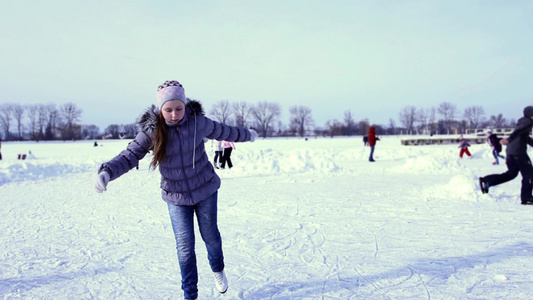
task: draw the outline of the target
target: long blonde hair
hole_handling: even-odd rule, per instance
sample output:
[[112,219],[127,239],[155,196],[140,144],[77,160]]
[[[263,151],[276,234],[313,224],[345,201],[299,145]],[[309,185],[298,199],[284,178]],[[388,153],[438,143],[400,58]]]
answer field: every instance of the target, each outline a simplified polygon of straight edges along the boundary
[[154,169],[163,161],[165,160],[166,156],[167,132],[167,126],[165,126],[165,121],[161,112],[158,115],[158,120],[157,125],[155,129],[151,147],[154,153],[153,158],[150,164],[150,168]]

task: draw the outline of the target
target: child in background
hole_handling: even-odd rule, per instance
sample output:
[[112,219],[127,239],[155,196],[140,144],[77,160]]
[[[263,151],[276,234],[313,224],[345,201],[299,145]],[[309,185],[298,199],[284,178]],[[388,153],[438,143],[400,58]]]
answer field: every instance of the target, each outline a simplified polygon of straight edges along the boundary
[[471,154],[468,149],[471,145],[470,145],[468,140],[463,137],[463,135],[461,135],[460,138],[461,141],[459,146],[457,147],[461,149],[459,154],[460,158],[463,158],[463,154],[465,154],[465,153],[471,158],[472,158]]
[[500,154],[502,150],[502,146],[500,142],[501,139],[495,134],[492,133],[492,131],[488,131],[487,134],[488,138],[488,142],[492,149],[492,153],[495,159],[495,162],[491,163],[494,165],[498,165],[499,163],[499,158],[505,159],[505,156],[504,156]]
[[222,142],[223,141],[216,141],[215,155],[214,158],[214,167],[217,169],[219,169],[219,164],[223,163],[222,162],[223,151]]
[[224,151],[223,153],[222,160],[221,169],[224,169],[227,162],[227,164],[229,169],[231,169],[233,166],[231,159],[231,154],[233,149],[235,149],[235,146],[233,142],[224,140],[223,143],[223,147]]

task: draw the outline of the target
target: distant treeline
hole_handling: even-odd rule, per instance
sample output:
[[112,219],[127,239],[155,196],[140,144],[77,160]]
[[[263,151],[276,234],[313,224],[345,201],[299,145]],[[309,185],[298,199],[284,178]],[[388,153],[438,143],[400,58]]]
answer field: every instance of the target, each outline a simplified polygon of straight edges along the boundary
[[[287,125],[280,120],[281,112],[281,107],[278,103],[265,101],[252,105],[246,102],[231,102],[227,100],[221,100],[213,105],[207,115],[214,120],[226,124],[256,129],[261,137],[280,136],[339,136],[366,135],[370,126],[376,127],[376,133],[380,135],[393,134],[431,134],[464,133],[467,129],[484,128],[501,128],[514,126],[514,118],[508,121],[501,115],[486,117],[482,106],[475,106],[467,107],[461,114],[454,104],[443,102],[438,107],[420,108],[413,106],[405,106],[398,115],[399,127],[391,117],[388,124],[370,124],[367,117],[356,121],[354,115],[351,110],[346,110],[341,121],[337,119],[330,119],[321,127],[316,125],[312,117],[312,111],[309,107],[302,105],[289,106],[289,119]],[[45,104],[22,105],[17,103],[1,103],[0,108],[0,130],[4,140],[64,140],[133,138],[138,132],[136,124],[111,124],[102,131],[98,126],[79,124],[83,112],[73,103],[66,103],[59,106],[53,103]]]

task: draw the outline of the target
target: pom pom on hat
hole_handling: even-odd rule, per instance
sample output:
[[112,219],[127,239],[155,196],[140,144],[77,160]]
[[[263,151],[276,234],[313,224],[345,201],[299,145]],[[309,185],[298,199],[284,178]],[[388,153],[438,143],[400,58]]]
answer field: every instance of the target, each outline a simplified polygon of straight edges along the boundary
[[188,103],[183,86],[177,81],[172,80],[170,81],[166,81],[158,87],[158,90],[156,94],[156,105],[160,110],[164,103],[170,100],[181,100],[184,104]]

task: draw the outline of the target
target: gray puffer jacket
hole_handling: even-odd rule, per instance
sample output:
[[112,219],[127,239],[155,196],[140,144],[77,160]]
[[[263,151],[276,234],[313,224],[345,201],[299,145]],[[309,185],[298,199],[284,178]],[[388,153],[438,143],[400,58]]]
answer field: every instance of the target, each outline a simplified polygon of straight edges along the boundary
[[[167,131],[166,159],[159,164],[159,170],[162,176],[161,180],[162,198],[167,202],[177,205],[193,205],[205,199],[217,191],[220,186],[221,182],[207,156],[204,145],[204,138],[237,142],[245,142],[250,140],[251,136],[249,129],[230,126],[216,122],[204,116],[201,104],[196,101],[190,101],[186,106],[186,111],[182,120],[175,126],[168,126]],[[141,130],[132,142],[128,144],[127,148],[114,158],[100,166],[99,171],[107,171],[110,175],[110,180],[114,180],[138,165],[138,163],[151,149],[152,140],[155,128],[157,127],[159,110],[153,105],[140,117],[138,124]]]
[[531,118],[533,115],[533,106],[528,106],[523,110],[524,117],[520,118],[517,122],[515,128],[508,138],[508,143],[506,151],[506,155],[527,155],[527,145],[533,146],[533,141],[530,135],[531,131],[533,127],[533,121]]

